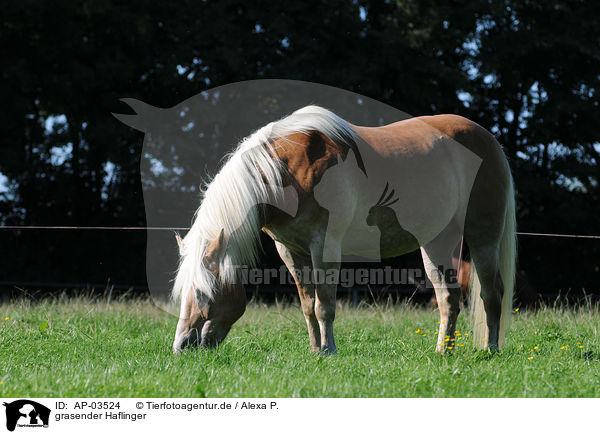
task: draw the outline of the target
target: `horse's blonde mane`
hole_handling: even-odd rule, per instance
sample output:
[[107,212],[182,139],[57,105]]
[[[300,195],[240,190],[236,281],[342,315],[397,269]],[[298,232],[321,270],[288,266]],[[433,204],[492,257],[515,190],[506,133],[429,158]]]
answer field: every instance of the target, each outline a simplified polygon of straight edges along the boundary
[[236,281],[236,265],[255,266],[259,251],[260,220],[256,204],[272,202],[282,191],[282,167],[274,151],[273,142],[294,133],[320,132],[337,142],[351,146],[356,140],[356,135],[348,123],[330,111],[317,106],[307,106],[280,120],[264,126],[242,141],[236,149],[227,158],[223,167],[204,191],[202,203],[195,215],[192,227],[182,242],[180,262],[172,293],[174,299],[183,298],[192,289],[196,289],[196,296],[201,295],[212,298],[217,285],[213,274],[203,266],[202,258],[209,243],[223,230],[227,244],[226,252],[221,261],[219,276],[221,283],[231,283]]

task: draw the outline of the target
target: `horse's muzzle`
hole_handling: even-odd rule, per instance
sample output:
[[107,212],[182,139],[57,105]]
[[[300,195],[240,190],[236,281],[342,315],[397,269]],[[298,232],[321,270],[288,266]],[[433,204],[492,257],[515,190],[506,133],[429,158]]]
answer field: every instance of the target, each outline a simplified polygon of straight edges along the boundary
[[177,336],[173,345],[173,352],[176,354],[188,348],[196,346],[202,348],[213,348],[223,341],[227,334],[230,328],[218,322],[207,320],[203,324]]

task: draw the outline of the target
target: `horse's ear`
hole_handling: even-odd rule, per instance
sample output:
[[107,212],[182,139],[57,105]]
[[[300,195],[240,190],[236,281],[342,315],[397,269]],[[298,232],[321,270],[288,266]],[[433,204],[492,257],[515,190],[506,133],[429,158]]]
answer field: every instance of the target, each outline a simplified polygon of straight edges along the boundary
[[218,237],[216,238],[208,245],[203,258],[203,263],[205,267],[214,273],[217,273],[219,269],[219,264],[221,260],[225,253],[227,245],[224,233],[224,229],[222,229]]
[[175,233],[176,240],[178,245],[180,255],[183,256],[184,248],[183,241],[179,234],[177,233]]

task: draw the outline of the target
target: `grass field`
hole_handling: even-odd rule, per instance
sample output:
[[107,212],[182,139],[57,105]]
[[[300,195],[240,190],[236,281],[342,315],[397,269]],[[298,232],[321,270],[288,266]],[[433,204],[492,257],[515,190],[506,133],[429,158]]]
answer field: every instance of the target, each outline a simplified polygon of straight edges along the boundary
[[69,397],[80,396],[103,397],[500,397],[600,397],[600,313],[598,308],[545,308],[537,312],[515,312],[509,343],[501,353],[491,354],[472,350],[466,317],[460,320],[457,350],[451,355],[434,354],[438,317],[436,312],[405,306],[366,306],[355,308],[340,304],[335,325],[339,354],[327,357],[308,353],[308,334],[299,306],[264,306],[252,304],[221,346],[215,350],[193,350],[174,357],[170,350],[176,319],[145,300],[106,303],[79,298],[32,304],[25,301],[0,304],[0,397]]

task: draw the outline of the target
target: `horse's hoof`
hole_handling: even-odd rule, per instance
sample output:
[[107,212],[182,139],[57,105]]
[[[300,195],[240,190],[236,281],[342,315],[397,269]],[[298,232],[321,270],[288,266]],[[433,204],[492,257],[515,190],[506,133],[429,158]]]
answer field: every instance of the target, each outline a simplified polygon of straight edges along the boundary
[[323,346],[322,348],[321,346],[320,354],[325,355],[333,355],[337,353],[337,349],[334,347]]

